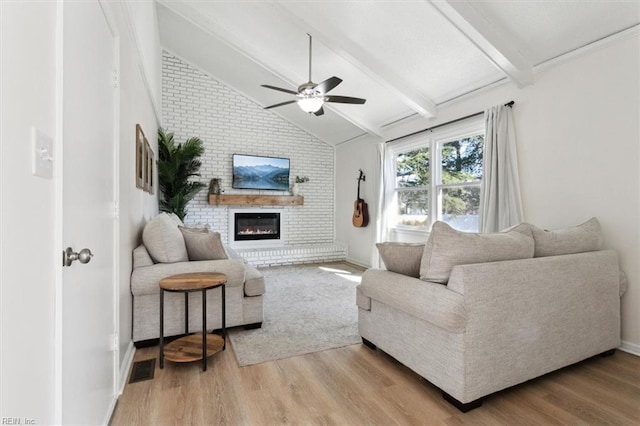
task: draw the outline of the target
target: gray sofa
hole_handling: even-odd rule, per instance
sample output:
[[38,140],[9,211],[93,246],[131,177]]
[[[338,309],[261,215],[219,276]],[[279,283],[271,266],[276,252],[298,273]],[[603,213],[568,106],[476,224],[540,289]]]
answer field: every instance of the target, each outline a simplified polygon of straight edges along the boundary
[[[441,236],[442,225],[437,225],[431,235],[417,266],[422,278],[403,274],[409,262],[408,250],[419,251],[417,246],[386,247],[386,251],[405,250],[396,260],[401,261],[400,272],[376,269],[366,270],[357,291],[359,331],[365,344],[373,348],[378,347],[442,390],[445,398],[464,412],[479,406],[485,396],[598,354],[605,353],[620,346],[620,296],[625,292],[625,281],[621,279],[616,252],[609,250],[600,250],[601,238],[592,239],[591,247],[579,247],[580,253],[550,255],[555,251],[576,251],[560,247],[568,241],[564,236],[571,235],[580,244],[583,226],[554,234],[534,228],[528,238],[526,229],[515,238],[531,239],[531,251],[511,260],[492,260],[479,263],[459,261],[475,254],[491,257],[491,244],[478,243],[483,237],[472,235]],[[447,277],[429,273],[429,267],[438,269],[443,260],[451,270]],[[506,238],[492,242],[507,247],[501,255],[517,251]],[[545,257],[533,257],[535,253],[543,253],[549,242],[557,245],[546,251]],[[455,244],[464,244],[461,254],[456,252]],[[387,259],[394,269],[398,268],[397,262]],[[432,274],[438,282],[427,281]]]
[[[226,327],[243,326],[247,328],[261,327],[263,319],[263,296],[265,292],[265,284],[261,272],[247,264],[232,251],[227,251],[224,255],[224,259],[189,261],[186,254],[184,241],[180,244],[182,237],[178,228],[181,223],[177,217],[171,218],[172,222],[167,221],[168,215],[161,214],[148,225],[142,238],[150,244],[162,245],[163,250],[173,246],[165,261],[155,261],[144,244],[139,245],[133,252],[133,271],[131,277],[131,291],[133,298],[133,342],[139,347],[154,343],[159,337],[159,282],[162,278],[177,274],[193,272],[219,272],[227,275],[226,294]],[[165,336],[179,335],[184,333],[184,295],[180,293],[165,293]],[[221,329],[221,290],[207,290],[207,330]],[[201,304],[201,292],[189,294],[189,331],[201,330],[202,317]],[[159,243],[148,236],[147,228],[158,227],[157,222],[161,222],[162,229],[157,233],[163,236]]]

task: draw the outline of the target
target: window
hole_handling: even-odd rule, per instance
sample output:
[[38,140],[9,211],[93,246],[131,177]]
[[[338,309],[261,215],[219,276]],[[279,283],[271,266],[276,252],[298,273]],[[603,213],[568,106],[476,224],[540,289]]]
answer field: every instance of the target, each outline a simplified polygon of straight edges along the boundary
[[388,160],[395,171],[395,179],[393,183],[386,182],[390,203],[388,207],[388,226],[398,231],[428,231],[435,220],[441,220],[462,231],[477,232],[479,228],[480,189],[483,172],[483,157],[484,127],[482,116],[478,119],[461,125],[444,128],[432,133],[422,134],[408,141],[397,142],[389,148]]

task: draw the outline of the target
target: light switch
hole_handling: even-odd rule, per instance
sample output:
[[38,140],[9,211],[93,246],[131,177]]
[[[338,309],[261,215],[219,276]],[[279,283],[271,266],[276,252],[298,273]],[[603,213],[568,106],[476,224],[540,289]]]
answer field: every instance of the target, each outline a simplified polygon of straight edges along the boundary
[[53,179],[53,139],[34,127],[32,127],[32,133],[31,137],[32,141],[32,175],[39,176],[48,179]]

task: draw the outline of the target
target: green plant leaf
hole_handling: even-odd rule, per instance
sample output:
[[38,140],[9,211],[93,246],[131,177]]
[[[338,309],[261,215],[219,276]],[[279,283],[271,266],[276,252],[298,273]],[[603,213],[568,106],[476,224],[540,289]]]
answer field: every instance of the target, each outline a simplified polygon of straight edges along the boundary
[[176,145],[173,133],[167,133],[161,127],[158,131],[158,182],[162,197],[159,203],[160,211],[175,213],[182,221],[186,215],[187,205],[205,185],[201,182],[189,180],[200,176],[199,171],[202,164],[199,158],[204,152],[203,142],[197,137],[189,138],[185,143]]

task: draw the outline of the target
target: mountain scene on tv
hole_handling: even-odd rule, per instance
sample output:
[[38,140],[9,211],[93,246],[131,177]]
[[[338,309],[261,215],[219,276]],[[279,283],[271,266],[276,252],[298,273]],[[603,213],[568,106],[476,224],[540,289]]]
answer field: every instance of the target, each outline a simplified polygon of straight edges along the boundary
[[287,191],[289,188],[289,159],[251,156],[235,155],[233,159],[233,187],[240,189],[257,189],[278,190]]

